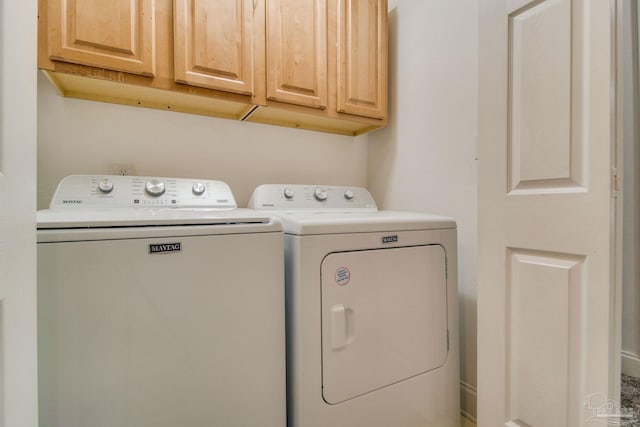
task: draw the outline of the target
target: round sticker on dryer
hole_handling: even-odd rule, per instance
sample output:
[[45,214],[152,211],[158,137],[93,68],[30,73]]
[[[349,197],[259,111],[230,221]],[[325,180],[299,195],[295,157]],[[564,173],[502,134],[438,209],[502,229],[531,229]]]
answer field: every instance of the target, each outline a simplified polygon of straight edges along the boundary
[[345,267],[341,267],[336,270],[335,277],[335,279],[336,283],[340,286],[344,286],[348,284],[350,280],[351,276],[349,269]]

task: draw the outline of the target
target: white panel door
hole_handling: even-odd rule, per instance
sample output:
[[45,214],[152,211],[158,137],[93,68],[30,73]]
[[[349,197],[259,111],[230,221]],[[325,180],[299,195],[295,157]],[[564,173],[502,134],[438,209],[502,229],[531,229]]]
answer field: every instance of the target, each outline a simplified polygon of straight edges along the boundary
[[614,322],[613,297],[614,291],[611,220],[612,193],[611,186],[612,155],[611,84],[612,73],[611,2],[604,0],[492,0],[480,2],[479,224],[478,347],[478,421],[480,427],[510,426],[547,427],[583,426],[599,421],[597,410],[618,399],[610,367],[616,354],[609,342]]
[[36,326],[36,299],[35,210],[36,188],[36,93],[37,81],[36,50],[37,0],[10,1],[0,0],[0,426],[11,427],[15,426],[36,427],[38,422],[37,401]]

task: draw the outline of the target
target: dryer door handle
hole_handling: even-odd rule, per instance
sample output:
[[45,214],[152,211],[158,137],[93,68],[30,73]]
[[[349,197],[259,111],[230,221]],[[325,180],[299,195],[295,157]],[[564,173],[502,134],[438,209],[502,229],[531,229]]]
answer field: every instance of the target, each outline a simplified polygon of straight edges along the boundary
[[354,341],[355,336],[354,333],[355,326],[354,317],[354,313],[352,309],[344,306],[343,304],[331,306],[331,334],[332,350],[341,350],[345,348]]

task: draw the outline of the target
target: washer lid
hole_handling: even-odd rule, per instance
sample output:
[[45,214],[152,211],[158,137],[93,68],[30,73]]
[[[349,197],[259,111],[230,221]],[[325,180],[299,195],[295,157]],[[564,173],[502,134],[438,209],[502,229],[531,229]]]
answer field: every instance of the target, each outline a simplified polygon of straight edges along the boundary
[[202,209],[95,209],[91,210],[65,211],[43,210],[37,212],[37,229],[46,229],[112,228],[119,227],[170,226],[205,225],[224,225],[261,224],[266,228],[262,231],[281,231],[281,227],[278,221],[268,215],[247,209],[237,209],[221,211]]

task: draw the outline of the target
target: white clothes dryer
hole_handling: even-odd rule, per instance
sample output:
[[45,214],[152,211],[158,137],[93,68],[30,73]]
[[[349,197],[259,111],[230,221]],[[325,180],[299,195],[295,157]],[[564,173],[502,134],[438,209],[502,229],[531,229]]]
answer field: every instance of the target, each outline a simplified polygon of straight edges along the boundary
[[77,175],[65,178],[59,185],[48,210],[38,211],[38,348],[40,425],[56,427],[116,426],[191,427],[284,427],[286,423],[283,240],[281,225],[263,213],[238,208],[229,187],[221,181],[146,177]]
[[456,224],[452,218],[418,213],[379,211],[367,189],[334,186],[292,185],[262,185],[255,190],[248,207],[278,215],[282,221],[285,234],[285,266],[287,325],[287,390],[289,427],[418,427],[445,426],[456,427],[460,425],[457,291]]

